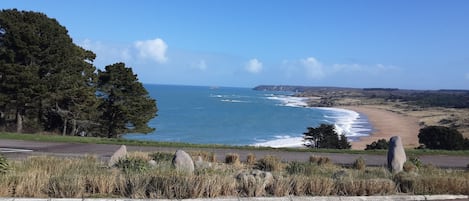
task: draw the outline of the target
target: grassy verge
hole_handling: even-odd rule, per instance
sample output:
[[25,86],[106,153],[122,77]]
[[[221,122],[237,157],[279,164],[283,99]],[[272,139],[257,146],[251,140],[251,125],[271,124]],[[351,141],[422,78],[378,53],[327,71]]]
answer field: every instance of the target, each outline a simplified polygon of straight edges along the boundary
[[[55,135],[37,134],[24,134],[0,132],[0,139],[8,139],[45,142],[59,142],[78,143],[101,144],[114,144],[132,146],[145,146],[168,147],[193,148],[210,148],[227,149],[250,150],[275,150],[295,152],[329,153],[358,154],[366,154],[383,155],[388,152],[385,150],[371,150],[367,151],[363,150],[350,150],[328,149],[291,148],[274,148],[264,147],[242,146],[236,146],[212,144],[193,144],[189,143],[167,142],[132,140],[120,138],[108,138],[90,137],[68,136]],[[413,155],[417,156],[422,155],[454,155],[469,156],[469,150],[450,151],[446,150],[427,150],[409,149],[405,151],[409,155]]]
[[[172,199],[226,197],[293,196],[326,196],[389,195],[402,193],[411,194],[469,194],[469,171],[459,170],[444,170],[428,166],[421,166],[417,164],[407,163],[402,173],[393,174],[383,167],[368,167],[356,164],[352,167],[343,167],[332,164],[328,158],[320,157],[311,157],[309,162],[282,162],[274,156],[267,156],[251,163],[238,161],[233,162],[233,155],[228,156],[226,161],[214,161],[209,159],[197,160],[194,172],[189,174],[176,171],[171,165],[172,154],[135,152],[129,154],[127,158],[118,163],[115,168],[107,168],[103,163],[92,156],[81,158],[58,158],[46,156],[31,157],[26,160],[18,161],[12,161],[7,172],[0,174],[0,197],[70,198],[88,198],[105,197],[109,198]],[[151,158],[157,162],[152,166],[146,162]],[[191,153],[193,158],[198,158],[201,153]]]

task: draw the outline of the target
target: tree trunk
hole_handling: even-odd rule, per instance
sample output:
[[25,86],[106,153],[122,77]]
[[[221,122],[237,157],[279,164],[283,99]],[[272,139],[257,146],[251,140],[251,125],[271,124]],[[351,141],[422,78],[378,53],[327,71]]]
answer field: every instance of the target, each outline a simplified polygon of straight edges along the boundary
[[16,132],[18,133],[22,133],[23,129],[23,116],[22,118],[21,114],[19,110],[17,110],[16,118],[17,122],[17,127]]
[[64,123],[62,135],[65,136],[66,134],[68,120],[66,119],[65,118]]
[[75,136],[77,133],[77,123],[75,119],[72,119],[72,130],[71,135]]

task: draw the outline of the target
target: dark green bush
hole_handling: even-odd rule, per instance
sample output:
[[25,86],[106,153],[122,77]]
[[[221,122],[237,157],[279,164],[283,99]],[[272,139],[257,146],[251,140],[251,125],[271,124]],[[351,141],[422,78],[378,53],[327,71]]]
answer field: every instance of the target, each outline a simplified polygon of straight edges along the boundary
[[154,152],[156,153],[152,153],[148,155],[154,160],[158,162],[168,161],[172,161],[172,160],[174,156],[175,155],[171,153],[161,152]]
[[466,143],[467,139],[464,139],[461,133],[456,129],[443,126],[428,126],[421,129],[418,135],[419,143],[424,144],[426,148],[433,149],[456,150],[469,149],[469,147],[466,147]]
[[127,157],[128,158],[121,159],[115,164],[115,168],[116,167],[127,173],[130,172],[143,172],[147,170],[148,168],[148,162],[143,159],[139,158]]
[[367,144],[365,150],[369,150],[384,149],[388,149],[389,145],[389,142],[385,139],[382,139],[375,141],[368,145]]

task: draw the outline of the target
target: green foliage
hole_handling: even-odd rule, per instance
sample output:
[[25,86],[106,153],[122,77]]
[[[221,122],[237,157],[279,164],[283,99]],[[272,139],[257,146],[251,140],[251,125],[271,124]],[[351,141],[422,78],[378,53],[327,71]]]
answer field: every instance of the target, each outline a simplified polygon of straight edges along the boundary
[[[20,132],[52,132],[64,135],[76,135],[97,136],[104,131],[107,137],[116,137],[125,132],[141,132],[146,133],[152,131],[146,124],[156,113],[156,102],[148,97],[147,93],[130,68],[125,68],[124,64],[120,63],[107,67],[105,72],[99,71],[99,82],[95,67],[92,63],[96,56],[93,52],[86,50],[75,44],[69,35],[67,29],[59,24],[56,20],[48,17],[43,13],[13,10],[0,10],[0,130]],[[97,94],[102,96],[98,99]]]
[[380,139],[376,141],[375,141],[368,145],[367,144],[365,150],[369,150],[384,149],[388,149],[389,146],[389,142],[385,139]]
[[131,68],[126,67],[124,63],[117,63],[112,65],[106,66],[105,71],[98,70],[98,92],[99,96],[102,101],[98,108],[102,111],[101,120],[102,128],[107,137],[117,137],[125,133],[135,133],[137,132],[146,133],[153,132],[153,128],[148,127],[147,122],[156,116],[157,109],[155,100],[150,98],[146,90],[133,73]]
[[128,157],[121,159],[114,165],[114,166],[120,169],[124,172],[126,173],[135,172],[143,172],[147,170],[148,168],[148,162],[141,158]]
[[2,155],[0,155],[0,174],[4,174],[8,171],[9,167],[9,164],[6,158]]
[[351,147],[350,143],[347,141],[347,137],[343,134],[339,136],[335,130],[333,125],[329,124],[321,124],[318,128],[308,127],[308,131],[304,133],[304,140],[308,143],[304,144],[309,147],[316,148],[321,148],[342,149],[350,149]]
[[88,128],[96,99],[94,94],[95,68],[91,63],[95,57],[94,53],[85,50],[73,43],[65,28],[54,19],[49,18],[42,13],[12,10],[1,10],[0,15],[0,51],[0,113],[1,111],[0,127],[7,128],[16,127],[16,132],[31,131],[52,131],[57,130],[74,135],[83,130]]
[[158,162],[167,161],[172,161],[172,160],[174,156],[174,154],[170,153],[160,152],[157,152],[149,154],[150,158],[151,158],[156,161]]
[[425,145],[425,147],[431,149],[435,149],[454,150],[469,149],[469,147],[466,147],[465,142],[468,140],[463,138],[462,134],[458,131],[456,129],[442,126],[430,126],[420,129],[418,136],[419,138],[419,142]]

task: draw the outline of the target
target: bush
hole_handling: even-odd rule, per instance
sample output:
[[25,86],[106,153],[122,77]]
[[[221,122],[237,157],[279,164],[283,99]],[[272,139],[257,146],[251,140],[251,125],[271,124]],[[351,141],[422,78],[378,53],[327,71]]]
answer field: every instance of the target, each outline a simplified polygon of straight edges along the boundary
[[251,153],[247,155],[246,159],[246,163],[249,165],[254,165],[256,162],[256,156],[253,154]]
[[231,154],[227,154],[225,158],[225,163],[228,164],[236,165],[240,165],[240,158],[238,154],[234,153],[229,153]]
[[359,158],[355,160],[353,164],[353,168],[361,171],[364,171],[366,167],[366,163],[364,159],[361,157],[359,157]]
[[464,149],[468,149],[469,147],[466,147],[465,142],[468,139],[464,139],[461,133],[458,131],[456,129],[442,126],[427,126],[429,127],[421,128],[419,134],[418,133],[419,143],[424,144],[426,148],[433,149],[456,150]]
[[9,167],[9,165],[7,159],[2,155],[0,155],[0,174],[4,174],[8,171]]
[[309,157],[309,162],[314,164],[321,165],[327,164],[331,163],[331,160],[327,157],[322,157],[313,155]]
[[389,142],[385,139],[382,139],[375,141],[368,145],[367,144],[365,150],[369,150],[384,149],[388,149],[389,145]]
[[127,158],[121,159],[115,164],[115,168],[116,167],[120,169],[126,173],[133,172],[143,172],[147,170],[148,168],[148,162],[143,159],[139,158],[129,157],[125,157]]
[[157,162],[169,161],[173,161],[172,160],[174,156],[174,154],[170,153],[160,152],[157,152],[149,154],[150,157]]
[[256,166],[255,168],[260,170],[267,171],[279,171],[282,169],[282,165],[280,161],[277,157],[268,155],[270,156],[263,157],[265,158],[259,160],[256,164]]

